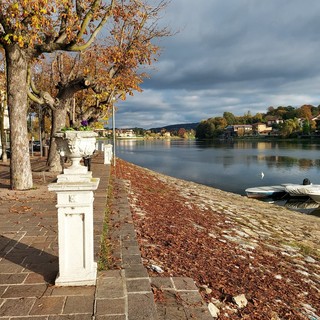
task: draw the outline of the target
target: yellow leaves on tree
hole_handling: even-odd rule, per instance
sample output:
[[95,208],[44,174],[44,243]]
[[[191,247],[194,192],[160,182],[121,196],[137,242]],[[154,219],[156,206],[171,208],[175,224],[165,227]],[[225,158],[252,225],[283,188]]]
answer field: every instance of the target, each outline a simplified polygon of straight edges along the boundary
[[[22,46],[30,48],[37,45],[50,42],[55,42],[69,44],[71,40],[78,44],[83,40],[82,35],[89,31],[90,25],[94,30],[97,26],[92,19],[103,17],[103,8],[95,4],[102,2],[95,0],[83,0],[79,1],[61,0],[8,0],[1,4],[0,11],[0,22],[5,32],[2,37],[3,42],[8,44],[15,42]],[[84,30],[78,39],[79,31],[84,25]],[[86,23],[82,23],[87,19]]]
[[[37,43],[42,43],[43,39],[43,33],[50,29],[50,17],[51,12],[54,12],[54,8],[50,5],[49,5],[47,0],[25,0],[23,1],[8,1],[2,5],[1,11],[2,15],[6,17],[5,23],[2,22],[3,27],[7,32],[3,39],[9,44],[13,42],[18,43],[21,48],[25,45],[32,46]],[[50,13],[48,14],[48,8]]]

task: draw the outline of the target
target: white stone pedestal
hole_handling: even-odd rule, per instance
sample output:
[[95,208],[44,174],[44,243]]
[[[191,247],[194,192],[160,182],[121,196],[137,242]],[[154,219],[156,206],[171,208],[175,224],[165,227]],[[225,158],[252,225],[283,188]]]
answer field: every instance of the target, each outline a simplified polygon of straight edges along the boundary
[[[58,221],[59,266],[59,273],[54,284],[61,286],[71,286],[94,285],[96,281],[97,265],[94,261],[94,241],[93,218],[93,200],[94,202],[93,190],[97,189],[100,179],[90,178],[88,176],[88,181],[76,182],[72,182],[63,180],[49,185],[49,191],[55,191],[57,195]],[[68,175],[61,175],[64,179]]]
[[113,148],[112,144],[105,144],[104,147],[104,164],[111,164],[111,162],[113,154],[112,152]]

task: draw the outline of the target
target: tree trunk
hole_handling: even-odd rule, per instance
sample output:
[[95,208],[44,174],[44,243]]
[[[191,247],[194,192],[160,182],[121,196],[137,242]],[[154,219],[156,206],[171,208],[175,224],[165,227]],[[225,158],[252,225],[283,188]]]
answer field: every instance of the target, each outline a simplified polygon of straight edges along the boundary
[[65,127],[67,111],[67,109],[64,103],[61,104],[64,104],[52,111],[52,124],[51,129],[50,146],[48,159],[47,164],[50,168],[49,170],[52,172],[61,172],[62,170],[60,159],[60,155],[58,154],[56,144],[53,137],[55,133]]
[[26,52],[25,53],[17,44],[6,46],[7,78],[8,106],[9,106],[10,135],[11,159],[10,171],[11,185],[11,189],[24,190],[30,189],[33,187],[32,174],[29,151],[29,147],[27,129],[27,66],[28,60]]
[[[0,106],[0,131],[1,139],[2,157],[2,162],[7,162],[7,155],[6,148],[7,150],[6,143],[6,138],[4,126],[4,112],[5,106],[4,108],[4,103],[1,99]],[[2,97],[1,98],[2,100]]]
[[45,128],[45,117],[46,117],[44,112],[42,112],[41,120],[40,124],[41,122],[41,138],[42,154],[43,156],[48,156],[48,152],[47,155],[45,155],[45,150],[47,143],[46,144],[47,138]]

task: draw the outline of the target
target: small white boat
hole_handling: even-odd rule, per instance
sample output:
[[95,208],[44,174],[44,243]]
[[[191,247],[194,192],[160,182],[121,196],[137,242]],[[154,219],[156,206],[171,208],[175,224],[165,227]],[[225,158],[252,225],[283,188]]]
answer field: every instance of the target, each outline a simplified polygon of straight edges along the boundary
[[309,185],[307,189],[306,187],[306,192],[309,197],[314,201],[318,203],[320,203],[320,185]]
[[278,198],[286,195],[285,186],[281,185],[276,185],[272,186],[266,186],[247,188],[245,191],[248,197],[253,198]]
[[288,184],[290,185],[285,185],[285,189],[288,194],[292,197],[308,197],[308,189],[312,186],[318,186],[320,189],[320,185],[310,185],[292,184]]

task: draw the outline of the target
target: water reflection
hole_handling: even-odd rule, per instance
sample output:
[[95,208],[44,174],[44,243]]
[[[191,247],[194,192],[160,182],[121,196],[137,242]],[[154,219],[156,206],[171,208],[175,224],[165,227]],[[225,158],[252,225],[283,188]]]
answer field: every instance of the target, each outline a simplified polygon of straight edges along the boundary
[[261,201],[267,202],[271,204],[275,204],[281,206],[283,206],[291,210],[299,212],[305,214],[320,217],[320,204],[313,201],[311,198],[306,197],[304,198],[295,198],[283,199],[277,200],[269,198],[270,199],[261,199]]
[[310,210],[317,209],[320,205],[320,204],[316,202],[309,198],[302,199],[298,199],[292,198],[293,199],[288,199],[285,204],[285,207],[292,209],[312,209]]
[[320,217],[320,208],[318,208],[310,212],[306,212],[306,214],[309,214],[315,216]]
[[320,216],[320,204],[316,202],[315,203],[312,199],[306,198],[308,199],[291,199],[287,200],[287,201],[284,206],[292,210],[298,211],[303,213],[318,216]]
[[252,156],[252,157],[254,161],[259,162],[264,162],[266,163],[268,167],[288,167],[297,166],[301,169],[309,169],[313,167],[318,166],[320,165],[320,161],[317,159],[313,159],[297,158],[285,156],[277,155],[264,155],[258,154],[260,155]]
[[[250,177],[246,176],[249,185],[255,182],[252,177],[256,177],[261,171],[266,171],[265,179],[269,177],[273,179],[275,175],[279,175],[278,182],[281,177],[287,182],[289,177],[293,179],[292,183],[300,183],[306,175],[310,173],[313,178],[319,171],[320,163],[318,158],[320,148],[319,144],[312,143],[307,145],[302,143],[266,142],[251,142],[243,141],[222,143],[224,142],[206,142],[179,140],[152,141],[136,140],[122,140],[117,142],[118,155],[136,163],[156,170],[158,168],[164,170],[166,174],[171,174],[176,170],[177,166],[181,167],[179,170],[185,179],[192,173],[193,177],[197,173],[198,182],[203,182],[200,180],[208,180],[208,174],[210,174],[213,180],[217,180],[221,181],[220,177],[224,174],[233,176],[233,185],[230,184],[227,191],[231,191],[239,193],[239,189],[233,187],[243,180],[241,176],[245,173],[250,175]],[[216,187],[218,182],[211,182]],[[167,163],[165,167],[161,164]],[[129,151],[133,152],[130,156]]]

